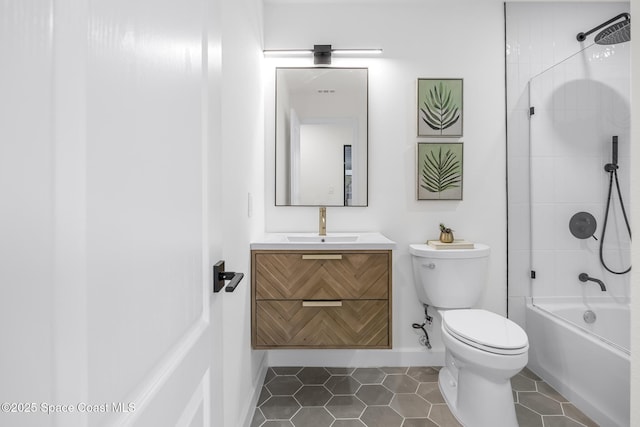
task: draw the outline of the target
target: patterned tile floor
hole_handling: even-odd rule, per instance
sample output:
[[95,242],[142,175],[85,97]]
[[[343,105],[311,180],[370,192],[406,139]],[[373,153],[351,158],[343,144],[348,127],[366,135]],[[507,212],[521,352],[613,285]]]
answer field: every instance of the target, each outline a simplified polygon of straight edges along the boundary
[[[252,422],[251,427],[437,427],[460,426],[444,401],[437,384],[438,368],[426,367],[341,368],[295,367],[274,367],[268,369]],[[520,427],[594,427],[598,426],[563,397],[529,370],[525,369],[512,379],[516,412]]]

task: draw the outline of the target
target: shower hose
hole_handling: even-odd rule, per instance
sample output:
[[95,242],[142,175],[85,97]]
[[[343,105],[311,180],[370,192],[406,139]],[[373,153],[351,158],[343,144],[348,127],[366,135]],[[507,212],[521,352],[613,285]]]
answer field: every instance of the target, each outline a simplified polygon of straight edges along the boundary
[[620,275],[628,273],[631,269],[631,265],[625,271],[615,271],[608,266],[604,260],[603,249],[611,201],[613,185],[615,180],[616,188],[622,212],[630,240],[631,238],[631,229],[624,205],[617,174],[617,164],[610,164],[604,169],[610,174],[608,194],[603,227],[600,240],[599,251],[600,260],[604,268],[611,273]]

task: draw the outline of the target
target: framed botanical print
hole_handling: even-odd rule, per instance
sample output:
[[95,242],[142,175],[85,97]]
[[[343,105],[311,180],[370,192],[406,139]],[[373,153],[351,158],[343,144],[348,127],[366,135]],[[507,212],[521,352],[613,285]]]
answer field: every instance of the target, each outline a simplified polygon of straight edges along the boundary
[[418,143],[417,154],[418,163],[417,166],[417,196],[418,200],[462,200],[463,178],[463,143]]
[[463,137],[463,80],[446,78],[439,79],[419,78],[417,86],[417,106],[418,120],[417,133],[418,137]]

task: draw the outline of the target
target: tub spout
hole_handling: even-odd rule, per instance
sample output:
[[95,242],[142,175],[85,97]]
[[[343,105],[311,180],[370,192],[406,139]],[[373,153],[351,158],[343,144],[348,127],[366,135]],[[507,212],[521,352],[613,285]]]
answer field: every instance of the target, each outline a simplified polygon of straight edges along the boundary
[[600,287],[602,292],[606,291],[606,287],[603,281],[595,278],[590,277],[587,273],[580,273],[578,277],[581,282],[585,282],[590,281],[597,283]]

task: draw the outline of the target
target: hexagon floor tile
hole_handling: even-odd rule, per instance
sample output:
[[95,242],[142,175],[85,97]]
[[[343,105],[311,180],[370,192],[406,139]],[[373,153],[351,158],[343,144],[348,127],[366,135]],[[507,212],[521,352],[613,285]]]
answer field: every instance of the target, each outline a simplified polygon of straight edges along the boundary
[[[250,427],[271,427],[282,426],[305,427],[358,427],[391,426],[406,427],[422,426],[433,427],[460,427],[440,393],[437,381],[438,367],[390,367],[368,368],[274,367],[268,369],[261,395]],[[520,427],[564,426],[578,427],[597,427],[596,423],[592,421],[565,398],[526,368],[511,379],[517,419]]]

